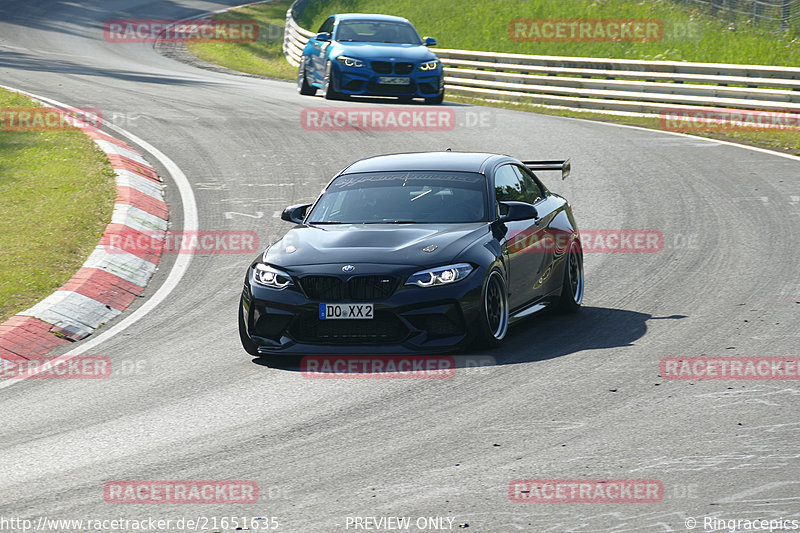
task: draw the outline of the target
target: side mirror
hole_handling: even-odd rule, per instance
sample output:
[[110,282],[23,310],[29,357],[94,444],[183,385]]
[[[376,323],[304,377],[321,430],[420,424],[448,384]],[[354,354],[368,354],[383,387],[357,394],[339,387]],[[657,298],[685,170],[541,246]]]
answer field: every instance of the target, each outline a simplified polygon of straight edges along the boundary
[[312,204],[297,204],[285,208],[281,215],[281,219],[285,221],[292,222],[298,224],[302,224],[304,219],[306,215],[307,210]]
[[315,37],[316,40],[321,41],[330,41],[331,39],[331,34],[327,32],[321,32],[323,33],[318,33]]
[[437,44],[437,40],[435,38],[427,36],[423,38],[424,42],[424,45],[429,47],[438,45]]
[[506,214],[501,214],[499,221],[504,223],[507,222],[534,219],[538,218],[538,212],[534,206],[524,202],[509,201],[505,202],[499,202],[502,211],[503,206],[507,208]]

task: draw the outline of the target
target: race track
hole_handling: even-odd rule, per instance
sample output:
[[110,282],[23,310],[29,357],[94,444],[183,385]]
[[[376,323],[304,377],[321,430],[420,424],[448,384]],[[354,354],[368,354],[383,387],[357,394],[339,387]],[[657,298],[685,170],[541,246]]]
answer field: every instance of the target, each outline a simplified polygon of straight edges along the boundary
[[[800,276],[796,247],[800,226],[800,160],[696,138],[557,117],[451,104],[459,123],[447,131],[310,131],[300,127],[303,108],[378,106],[377,102],[332,102],[298,95],[293,83],[230,75],[195,68],[158,55],[151,44],[117,44],[103,40],[103,21],[114,18],[174,19],[235,5],[237,1],[120,1],[6,0],[0,6],[0,83],[75,106],[100,108],[105,118],[155,147],[178,165],[191,183],[201,230],[257,231],[262,249],[290,226],[274,215],[287,205],[313,199],[334,173],[356,159],[376,154],[446,149],[497,152],[529,159],[573,158],[573,175],[565,181],[543,173],[547,185],[570,200],[582,229],[653,229],[664,233],[664,249],[655,253],[588,253],[585,307],[576,317],[537,316],[512,329],[503,349],[469,354],[492,365],[458,369],[452,379],[306,379],[294,364],[267,365],[246,355],[239,343],[236,314],[243,276],[253,254],[198,254],[167,298],[134,324],[89,352],[110,357],[118,373],[105,380],[27,380],[0,388],[0,516],[39,519],[278,517],[281,532],[346,532],[348,516],[455,517],[451,527],[475,533],[605,531],[687,531],[685,519],[709,517],[752,519],[800,519],[800,390],[794,381],[669,381],[659,377],[659,360],[669,356],[800,356]],[[102,486],[110,480],[254,480],[261,487],[259,503],[243,505],[126,505],[105,503]],[[655,479],[664,484],[660,503],[514,503],[508,498],[509,481],[521,479]],[[162,163],[142,150],[166,181],[173,230],[183,225],[182,197]],[[166,279],[177,256],[167,255],[147,292],[152,295]],[[128,311],[96,334],[125,321]]]

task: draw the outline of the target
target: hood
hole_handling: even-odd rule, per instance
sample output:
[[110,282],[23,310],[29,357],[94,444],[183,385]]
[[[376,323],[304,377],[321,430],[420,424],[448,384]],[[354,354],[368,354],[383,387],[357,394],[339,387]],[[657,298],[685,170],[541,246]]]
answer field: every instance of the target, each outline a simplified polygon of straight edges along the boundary
[[406,61],[415,62],[436,59],[436,55],[423,45],[388,43],[369,43],[347,42],[337,42],[330,56],[335,57],[341,54],[364,60],[399,61]]
[[[475,240],[489,232],[489,223],[470,223],[466,224],[443,224],[378,225],[352,224],[309,226],[298,226],[291,230],[279,241],[269,247],[266,256],[266,261],[278,267],[287,267],[309,265],[361,263],[396,265],[431,266],[444,265],[454,260],[459,253]],[[436,244],[436,249],[426,253],[423,248]]]

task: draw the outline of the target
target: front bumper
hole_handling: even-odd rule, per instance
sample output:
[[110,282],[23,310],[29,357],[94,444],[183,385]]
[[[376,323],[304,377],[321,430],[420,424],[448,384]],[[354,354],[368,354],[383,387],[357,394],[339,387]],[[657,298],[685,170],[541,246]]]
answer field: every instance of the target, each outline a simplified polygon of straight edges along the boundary
[[[376,96],[399,96],[429,98],[435,97],[440,94],[443,89],[443,73],[440,68],[429,72],[415,71],[408,75],[382,74],[372,71],[369,67],[355,68],[342,66],[337,64],[335,81],[337,86],[333,88],[343,94],[351,95]],[[379,83],[382,77],[400,77],[409,79],[409,83],[405,85],[392,85]]]
[[[486,273],[476,268],[467,278],[453,284],[427,288],[402,285],[408,274],[379,272],[400,279],[392,295],[382,299],[343,299],[334,301],[309,297],[301,282],[303,274],[291,273],[296,281],[295,287],[277,290],[256,284],[253,280],[251,266],[243,291],[242,303],[247,335],[257,347],[259,353],[362,355],[422,353],[438,353],[450,351],[468,341],[474,328],[473,324],[480,318],[482,282]],[[372,303],[374,307],[374,318],[369,320],[323,320],[318,317],[320,303]],[[360,264],[361,276],[370,274]],[[320,271],[315,265],[315,274]]]

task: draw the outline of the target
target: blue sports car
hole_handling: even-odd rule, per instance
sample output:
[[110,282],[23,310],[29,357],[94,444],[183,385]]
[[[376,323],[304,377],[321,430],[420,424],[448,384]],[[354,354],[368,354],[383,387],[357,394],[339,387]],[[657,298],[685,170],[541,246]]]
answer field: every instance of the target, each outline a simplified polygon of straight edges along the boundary
[[421,38],[412,24],[405,18],[376,14],[340,14],[330,16],[321,26],[317,35],[310,39],[304,50],[298,72],[298,91],[304,95],[313,95],[321,88],[327,99],[340,99],[350,95],[395,96],[401,99],[424,98],[426,103],[437,104],[442,102],[444,95],[443,72],[441,61],[427,48],[436,44],[436,40],[431,37]]

